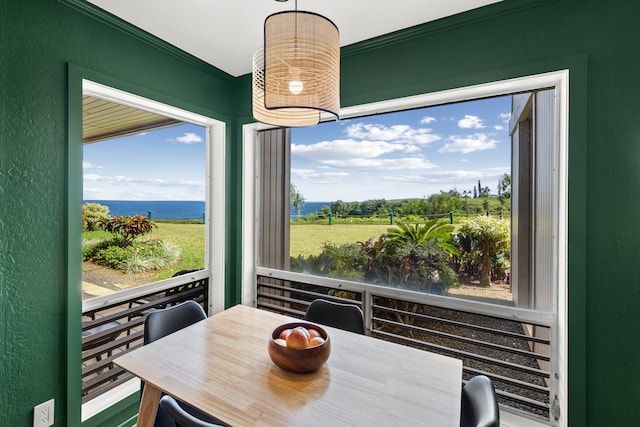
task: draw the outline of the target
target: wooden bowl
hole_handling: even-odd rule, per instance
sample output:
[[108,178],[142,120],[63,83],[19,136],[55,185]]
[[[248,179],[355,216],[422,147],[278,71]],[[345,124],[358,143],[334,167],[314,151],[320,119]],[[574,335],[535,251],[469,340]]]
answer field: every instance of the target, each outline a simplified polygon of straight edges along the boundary
[[[293,322],[279,325],[272,333],[269,342],[268,348],[269,356],[276,365],[285,370],[297,373],[307,373],[315,371],[321,367],[329,357],[331,350],[331,345],[329,337],[326,331],[318,325],[307,322]],[[302,326],[308,329],[313,329],[317,330],[325,341],[321,344],[313,347],[301,348],[290,348],[279,344],[275,341],[285,329],[292,329],[299,326]]]

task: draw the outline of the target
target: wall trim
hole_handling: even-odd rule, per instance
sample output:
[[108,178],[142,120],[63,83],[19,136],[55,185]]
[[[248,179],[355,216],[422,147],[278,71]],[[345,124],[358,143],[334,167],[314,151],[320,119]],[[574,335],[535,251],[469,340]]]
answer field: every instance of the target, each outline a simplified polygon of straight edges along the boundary
[[351,56],[362,54],[375,50],[407,42],[415,39],[477,23],[490,19],[520,12],[531,8],[543,6],[549,4],[558,2],[561,0],[524,0],[517,2],[504,0],[499,2],[458,14],[393,32],[346,46],[341,48],[341,57],[345,58]]
[[60,3],[84,14],[122,32],[180,60],[206,73],[216,77],[232,81],[236,78],[212,65],[207,63],[177,47],[151,34],[92,4],[85,0],[56,0]]
[[194,107],[190,110],[188,102],[166,95],[162,95],[134,84],[70,63],[68,67],[67,107],[67,218],[66,227],[67,249],[67,285],[66,340],[67,394],[66,398],[67,424],[93,426],[96,419],[115,414],[132,405],[130,398],[126,398],[83,423],[81,421],[81,329],[82,299],[81,295],[82,267],[81,231],[78,226],[81,222],[82,186],[82,97],[84,89],[117,102],[124,102],[141,109],[152,109],[166,115],[207,127],[207,180],[209,184],[206,194],[208,234],[207,240],[205,271],[210,272],[209,313],[213,314],[223,310],[227,285],[225,264],[226,220],[226,210],[225,195],[226,191],[225,166],[227,142],[230,138],[227,131],[228,119],[216,119],[213,111]]

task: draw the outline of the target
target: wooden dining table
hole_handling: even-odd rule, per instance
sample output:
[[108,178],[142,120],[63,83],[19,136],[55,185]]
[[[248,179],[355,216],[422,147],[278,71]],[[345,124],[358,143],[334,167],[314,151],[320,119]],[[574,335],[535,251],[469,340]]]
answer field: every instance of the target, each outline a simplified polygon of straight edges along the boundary
[[456,359],[362,335],[324,326],[331,339],[331,354],[326,363],[314,373],[298,374],[285,371],[274,364],[268,354],[268,344],[272,330],[281,324],[300,320],[271,312],[242,305],[237,305],[159,340],[117,358],[114,362],[145,382],[137,425],[144,427],[153,425],[161,394],[166,393],[232,426],[402,426],[459,427],[462,375],[462,362]]

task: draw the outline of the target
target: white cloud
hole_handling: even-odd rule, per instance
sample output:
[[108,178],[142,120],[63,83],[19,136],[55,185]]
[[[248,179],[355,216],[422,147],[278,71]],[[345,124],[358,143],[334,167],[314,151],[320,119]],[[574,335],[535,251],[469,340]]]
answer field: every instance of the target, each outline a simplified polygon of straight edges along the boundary
[[82,164],[83,169],[102,169],[103,167],[104,166],[99,166],[92,163],[83,161]]
[[438,120],[434,117],[426,116],[425,117],[421,119],[420,123],[423,124],[429,124]]
[[83,176],[83,180],[88,181],[99,181],[103,179],[104,178],[100,175],[96,174],[84,174]]
[[333,160],[327,163],[335,168],[346,169],[360,169],[380,171],[414,170],[429,169],[436,167],[435,165],[428,161],[421,158],[413,157],[408,158],[390,159],[355,159]]
[[188,132],[181,136],[175,138],[175,141],[186,144],[189,144],[203,141],[202,137],[194,133],[190,132]]
[[435,167],[432,163],[420,157],[388,158],[381,157],[395,152],[400,153],[413,153],[419,151],[419,148],[411,144],[407,145],[403,144],[391,143],[384,141],[358,141],[351,139],[343,140],[325,141],[308,145],[300,145],[292,144],[291,148],[292,158],[296,161],[304,161],[314,163],[333,168],[346,169],[363,169],[394,170],[428,168]]
[[440,136],[433,134],[431,129],[425,128],[417,128],[407,125],[394,125],[389,127],[384,125],[357,123],[348,127],[345,131],[348,137],[358,139],[365,139],[383,141],[410,142],[418,144],[427,144],[441,139]]
[[204,181],[188,180],[167,180],[159,178],[142,178],[118,175],[119,176],[106,176],[95,174],[86,174],[82,176],[85,182],[93,182],[116,186],[137,186],[160,187],[195,187],[204,188]]
[[303,145],[291,144],[291,154],[298,160],[322,163],[338,159],[353,158],[374,158],[397,151],[403,151],[406,147],[402,144],[395,144],[383,141],[357,141],[353,139],[341,139],[330,141],[323,141],[308,145]]
[[307,179],[312,181],[317,184],[326,184],[340,182],[345,178],[349,176],[349,172],[318,172],[312,169],[291,169],[291,176],[295,178],[303,179]]
[[504,130],[504,126],[499,125],[495,125],[494,128],[494,129],[498,131],[503,130]]
[[478,133],[479,134],[469,135],[465,137],[457,136],[452,136],[448,139],[451,141],[437,151],[442,154],[449,153],[457,153],[468,154],[477,151],[482,151],[496,148],[497,144],[496,140],[489,139],[486,134]]
[[484,128],[483,120],[476,116],[469,115],[465,115],[464,118],[458,121],[458,125],[460,128],[464,128],[466,129],[470,128],[477,129]]
[[511,113],[510,112],[508,113],[501,113],[499,116],[503,123],[508,123],[511,117]]

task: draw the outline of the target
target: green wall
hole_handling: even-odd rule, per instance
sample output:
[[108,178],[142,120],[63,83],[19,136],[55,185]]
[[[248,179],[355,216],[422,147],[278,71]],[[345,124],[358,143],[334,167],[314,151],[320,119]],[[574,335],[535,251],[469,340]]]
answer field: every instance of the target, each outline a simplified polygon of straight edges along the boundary
[[[0,425],[16,427],[32,425],[33,405],[55,398],[55,426],[74,426],[80,424],[80,359],[73,363],[80,350],[80,340],[67,340],[67,331],[80,338],[80,278],[78,269],[67,265],[67,221],[78,217],[77,210],[68,211],[67,206],[81,203],[81,153],[79,135],[81,117],[70,117],[66,112],[81,109],[81,81],[84,77],[226,122],[230,131],[228,141],[235,140],[235,78],[142,35],[135,37],[117,27],[115,22],[106,23],[83,12],[81,2],[70,0],[78,9],[56,0],[0,1],[0,338],[2,352],[0,368]],[[136,407],[130,402],[88,424],[116,425],[132,416]],[[70,249],[79,248],[79,234],[72,234]],[[67,370],[67,348],[72,356],[71,369]],[[67,392],[78,397],[67,400]],[[67,304],[68,294],[73,304]]]
[[[640,38],[635,25],[640,7],[631,3],[582,0],[509,0],[491,6],[342,49],[342,106],[352,105],[562,69],[570,69],[569,178],[569,418],[571,426],[634,426],[640,413],[637,363],[640,347],[635,341],[640,332],[639,264],[636,260],[640,230],[634,223],[634,213],[640,212],[640,174],[636,173],[640,155],[640,108],[637,104],[640,70]],[[51,398],[56,398],[56,425],[77,425],[79,399],[67,401],[67,379],[80,375],[67,370],[67,349],[76,354],[80,342],[67,342],[67,331],[77,328],[74,313],[79,312],[79,288],[69,290],[67,282],[79,273],[67,265],[67,247],[74,248],[75,242],[67,242],[67,222],[79,214],[66,207],[78,198],[80,170],[76,167],[77,145],[67,146],[68,136],[77,131],[78,119],[66,113],[77,110],[78,80],[83,74],[117,87],[228,122],[228,218],[240,208],[241,123],[251,121],[249,76],[234,79],[216,69],[144,39],[53,0],[0,1],[0,238],[0,341],[2,348],[0,371],[0,425],[30,426],[33,406]],[[229,219],[227,305],[239,302],[239,291],[231,286],[239,276],[240,224]],[[135,414],[135,404],[128,402],[90,423],[114,427]],[[73,301],[76,291],[78,304],[67,305],[68,293]]]
[[[640,156],[640,38],[637,31],[638,3],[573,0],[508,0],[501,3],[341,49],[341,106],[348,106],[563,69],[570,69],[569,144],[569,246],[569,420],[571,426],[636,426],[640,415],[637,361],[640,357],[640,345],[636,343],[640,332],[640,264],[636,260],[640,238],[640,227],[634,225],[635,213],[640,212],[640,175],[638,171]],[[250,122],[249,77],[243,75],[238,90],[239,121]]]

